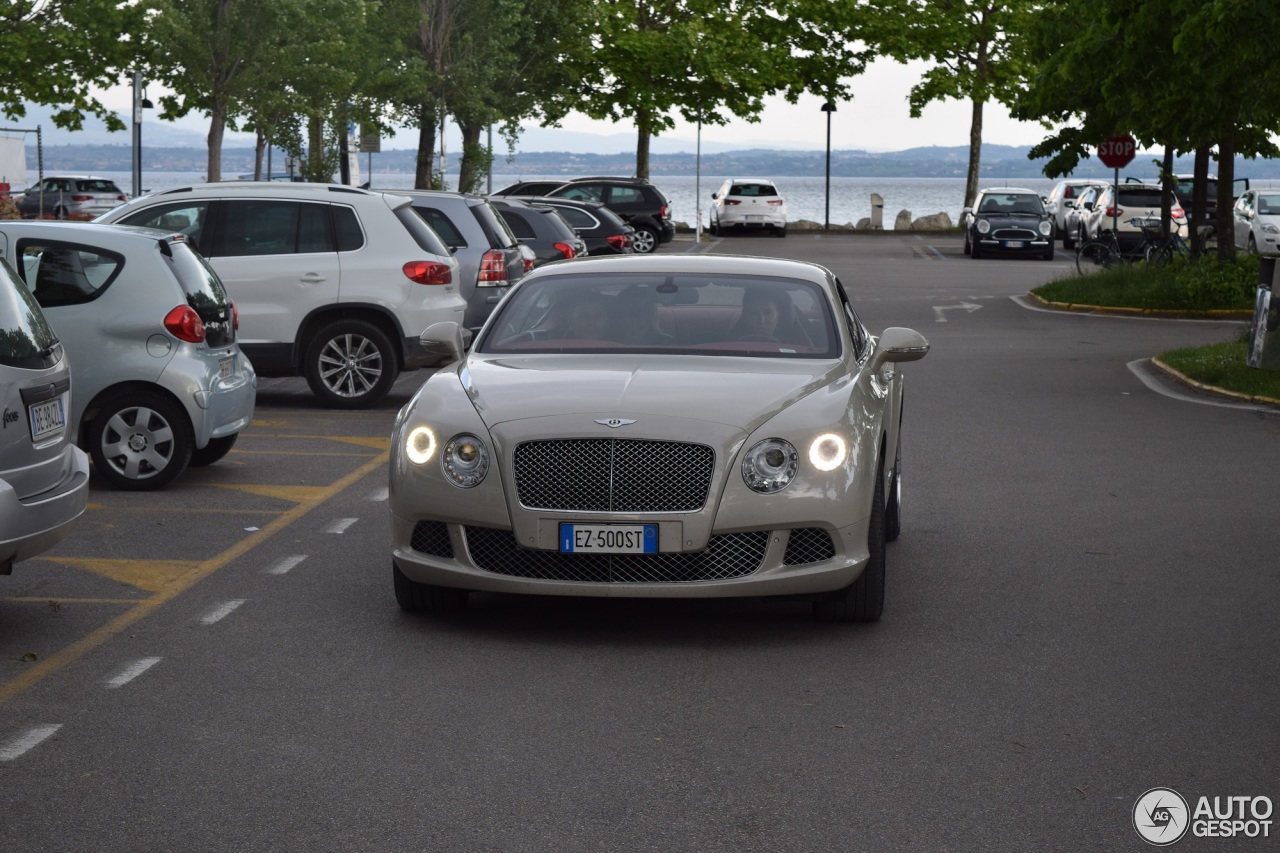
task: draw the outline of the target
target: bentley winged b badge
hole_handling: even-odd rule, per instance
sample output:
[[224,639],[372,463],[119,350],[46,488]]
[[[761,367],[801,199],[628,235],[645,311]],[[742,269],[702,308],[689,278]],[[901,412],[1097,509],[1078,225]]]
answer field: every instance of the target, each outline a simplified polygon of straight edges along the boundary
[[615,428],[636,423],[635,419],[615,418],[609,418],[605,419],[598,419],[594,422],[611,428]]

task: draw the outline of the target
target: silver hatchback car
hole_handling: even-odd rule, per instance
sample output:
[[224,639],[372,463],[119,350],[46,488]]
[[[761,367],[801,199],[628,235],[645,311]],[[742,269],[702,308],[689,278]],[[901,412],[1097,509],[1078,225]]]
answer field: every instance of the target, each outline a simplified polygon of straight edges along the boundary
[[0,222],[0,252],[22,275],[70,357],[75,392],[67,422],[73,440],[89,452],[98,475],[113,486],[128,490],[153,490],[168,484],[189,466],[211,465],[230,451],[240,433],[251,421],[256,396],[257,374],[236,343],[236,309],[215,272],[182,236],[153,229],[66,222]]
[[70,533],[87,506],[89,467],[85,453],[71,443],[68,425],[71,381],[68,359],[41,309],[22,281],[7,263],[0,262],[0,477],[0,575],[12,573],[13,564],[45,552]]

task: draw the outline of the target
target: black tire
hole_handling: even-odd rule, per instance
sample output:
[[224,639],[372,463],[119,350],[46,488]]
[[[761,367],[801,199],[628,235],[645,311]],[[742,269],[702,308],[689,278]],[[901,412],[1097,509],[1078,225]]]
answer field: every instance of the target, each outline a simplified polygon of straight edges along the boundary
[[971,246],[969,238],[968,232],[966,232],[965,240],[963,246],[963,254],[967,256],[971,255]]
[[720,236],[720,230],[718,220],[711,216],[708,231],[712,236]]
[[894,542],[900,537],[901,526],[901,415],[899,421],[899,428],[898,447],[895,453],[894,466],[890,474],[885,513],[885,532],[884,537],[886,542]]
[[971,245],[969,255],[971,259],[980,259],[980,251],[978,243],[975,240]]
[[1055,259],[1055,248],[1051,240],[1048,250],[1042,255],[1041,260],[1051,261]]
[[469,591],[424,584],[416,582],[407,577],[393,562],[393,577],[395,597],[400,608],[407,612],[460,612],[465,609],[469,598]]
[[883,611],[885,584],[885,561],[886,521],[883,458],[878,461],[868,534],[869,560],[863,572],[849,587],[814,601],[814,615],[819,621],[836,622],[874,622],[880,619]]
[[787,228],[785,225],[777,229],[777,236],[780,238],[785,238],[787,235]]
[[159,489],[170,483],[186,469],[193,451],[194,439],[189,418],[180,405],[157,393],[145,390],[123,390],[103,400],[88,429],[87,442],[96,472],[113,487],[129,491],[147,491]]
[[1108,242],[1096,240],[1092,240],[1081,243],[1077,251],[1077,269],[1080,274],[1085,275],[1118,265],[1122,262],[1120,257]]
[[211,439],[204,448],[194,448],[189,463],[189,467],[203,467],[211,465],[219,461],[232,449],[238,437],[238,433],[227,436]]
[[651,254],[657,251],[659,243],[659,236],[655,230],[651,227],[646,225],[635,226],[635,234],[633,238],[633,252],[640,254]]
[[1251,232],[1247,241],[1247,245],[1246,249],[1249,254],[1258,254],[1258,250],[1256,240],[1253,234]]
[[1069,250],[1075,248],[1076,242],[1069,233],[1064,230],[1062,238],[1063,246],[1063,250]]
[[312,392],[327,405],[334,408],[351,409],[367,408],[377,403],[390,391],[399,371],[396,351],[390,338],[376,326],[364,320],[343,320],[327,324],[309,343],[305,351],[304,373]]

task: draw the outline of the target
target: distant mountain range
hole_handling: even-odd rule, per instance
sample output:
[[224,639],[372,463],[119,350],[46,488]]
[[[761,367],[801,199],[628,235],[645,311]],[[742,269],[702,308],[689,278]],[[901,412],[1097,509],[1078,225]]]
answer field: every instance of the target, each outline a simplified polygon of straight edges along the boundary
[[[634,173],[634,134],[597,135],[534,128],[520,137],[522,150],[508,159],[499,146],[493,168],[496,173],[533,177]],[[823,176],[826,170],[826,151],[765,148],[703,143],[700,158],[686,140],[654,138],[650,158],[650,176],[707,174],[716,175]],[[87,121],[84,130],[73,132],[53,128],[48,108],[29,105],[27,117],[0,124],[0,135],[14,136],[14,129],[30,130],[40,124],[44,171],[117,172],[132,170],[132,148],[129,133],[108,133],[100,121]],[[965,177],[969,153],[967,146],[926,146],[897,151],[831,150],[830,170],[833,177]],[[142,124],[144,171],[205,173],[207,165],[205,134],[154,120]],[[983,144],[981,170],[983,179],[1043,178],[1044,159],[1028,160],[1028,147]],[[225,177],[254,171],[253,136],[241,133],[226,134],[221,165]],[[360,155],[362,165],[371,157],[374,170],[385,173],[413,174],[417,151],[408,147]],[[1236,159],[1236,176],[1266,179],[1280,178],[1280,161]],[[1155,155],[1141,153],[1123,174],[1147,178],[1156,174]],[[1114,173],[1093,158],[1082,162],[1073,176],[1110,178]],[[35,176],[38,165],[35,135],[28,132],[26,150],[29,176]],[[1175,172],[1192,172],[1191,157],[1175,161]],[[278,150],[273,157],[272,168],[282,172],[285,158]],[[449,174],[457,174],[457,153],[449,155]],[[580,153],[583,149],[609,153]]]

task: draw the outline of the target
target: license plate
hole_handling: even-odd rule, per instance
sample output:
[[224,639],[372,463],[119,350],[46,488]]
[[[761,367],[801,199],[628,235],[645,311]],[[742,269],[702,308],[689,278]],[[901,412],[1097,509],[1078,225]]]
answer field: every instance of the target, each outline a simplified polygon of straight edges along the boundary
[[759,216],[749,215],[744,215],[744,221],[755,221],[759,219]]
[[1024,247],[1024,241],[1004,241],[1004,248],[1015,249],[1019,249]]
[[235,359],[233,355],[232,357],[221,359],[219,363],[220,371],[220,379],[227,379],[232,378],[235,374]]
[[65,415],[62,397],[49,400],[29,406],[29,417],[32,439],[37,440],[60,431],[65,428]]
[[621,525],[561,523],[559,540],[561,553],[657,553],[658,524]]

